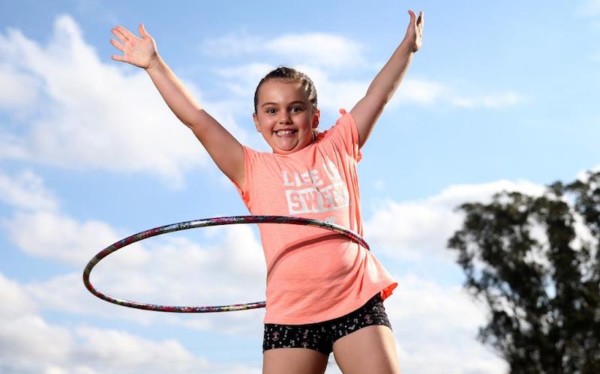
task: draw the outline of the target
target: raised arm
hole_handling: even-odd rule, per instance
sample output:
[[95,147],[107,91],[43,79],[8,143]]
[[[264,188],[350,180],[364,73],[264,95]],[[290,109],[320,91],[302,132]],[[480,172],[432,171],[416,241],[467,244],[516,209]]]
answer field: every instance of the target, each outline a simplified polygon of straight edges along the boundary
[[154,39],[145,29],[143,25],[139,25],[139,37],[123,27],[119,26],[115,27],[112,32],[116,39],[111,39],[111,44],[123,54],[111,56],[114,60],[128,63],[146,70],[161,95],[169,107],[182,123],[190,128],[223,173],[238,185],[243,186],[245,180],[243,148],[239,142],[216,120],[205,111],[196,101],[169,67],[159,55]]
[[387,62],[375,77],[364,96],[350,111],[356,122],[359,135],[359,146],[362,147],[368,138],[377,120],[385,107],[399,86],[406,72],[414,54],[420,49],[422,41],[422,35],[424,23],[424,16],[422,12],[417,17],[413,11],[409,11],[410,21],[404,38]]

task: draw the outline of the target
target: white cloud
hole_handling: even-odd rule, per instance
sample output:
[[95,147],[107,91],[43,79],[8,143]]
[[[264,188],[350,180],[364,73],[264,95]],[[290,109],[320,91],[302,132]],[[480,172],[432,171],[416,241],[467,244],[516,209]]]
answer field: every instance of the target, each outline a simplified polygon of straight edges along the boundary
[[201,46],[204,52],[209,55],[223,57],[234,56],[257,53],[263,48],[264,40],[257,36],[250,35],[243,33],[238,33],[236,34],[232,33],[227,35],[205,40]]
[[[188,237],[182,232],[159,238],[152,238],[125,247],[102,260],[93,270],[90,279],[96,289],[116,298],[154,304],[197,306],[235,304],[264,300],[265,280],[265,266],[260,244],[251,228],[247,226],[233,226],[225,228],[207,228],[193,237]],[[24,252],[37,257],[52,259],[79,267],[77,273],[62,273],[47,279],[29,283],[26,288],[29,295],[45,310],[52,310],[69,313],[97,315],[148,324],[156,320],[157,314],[143,313],[127,308],[114,306],[95,298],[85,290],[82,280],[82,272],[86,263],[103,248],[121,239],[113,228],[102,222],[91,221],[81,223],[67,216],[55,213],[38,212],[16,215],[8,225],[9,236]],[[217,318],[210,316],[199,322],[175,318],[167,318],[168,323],[203,330],[212,329],[215,322],[222,331],[246,332],[255,327],[247,321],[256,318],[255,314],[246,313]]]
[[368,242],[375,248],[379,248],[388,255],[408,261],[422,260],[426,257],[450,260],[450,253],[446,249],[446,242],[453,233],[461,224],[462,218],[456,209],[459,205],[468,201],[488,201],[494,193],[504,190],[513,190],[536,194],[542,193],[544,187],[528,182],[513,182],[504,180],[485,184],[471,185],[456,185],[447,187],[437,195],[420,201],[400,202],[391,201],[376,211],[373,215],[365,224],[365,230]]
[[[36,100],[39,90],[39,82],[33,77],[17,70],[15,66],[0,64],[0,87],[3,87],[0,91],[0,109],[6,109],[21,110],[27,107],[27,105]],[[2,43],[2,39],[0,39],[0,43]]]
[[600,15],[600,0],[583,0],[579,5],[577,8],[578,12],[583,16],[592,17]]
[[[400,285],[394,295],[386,301],[386,308],[391,319],[398,344],[400,359],[403,370],[407,372],[417,372],[426,366],[428,373],[504,373],[506,365],[475,340],[477,329],[484,321],[484,314],[458,286],[445,286],[410,275],[398,278]],[[141,367],[168,365],[171,361],[164,355],[149,355],[159,349],[171,352],[182,364],[197,365],[198,372],[220,372],[201,359],[195,358],[176,341],[160,341],[148,340],[124,331],[98,329],[89,327],[75,327],[68,331],[64,345],[58,352],[65,350],[69,365],[85,366],[97,369],[96,365],[111,358],[122,367],[130,367],[132,372]],[[156,317],[151,312],[133,311],[130,316],[131,321],[149,318],[156,323],[166,323],[193,328],[193,323],[213,317],[224,320],[212,327],[221,329],[233,323],[254,325],[258,335],[260,326],[258,314],[253,314],[251,322],[243,317],[245,313],[221,314],[217,316],[204,315],[187,321],[181,319],[176,323],[168,316],[163,315]],[[112,307],[110,311],[111,320],[122,318],[126,308]],[[69,292],[47,289],[46,293],[60,294],[64,300],[69,298]],[[40,331],[44,337],[51,333],[50,326],[46,326],[47,331]],[[78,341],[79,348],[73,348],[73,340]],[[222,372],[237,372],[229,367]],[[242,318],[237,320],[228,316]],[[464,361],[466,354],[470,359]],[[23,329],[29,331],[31,327]],[[194,330],[207,330],[203,328]]]
[[319,107],[327,112],[335,114],[341,107],[349,111],[364,95],[368,87],[368,82],[352,81],[333,81],[325,72],[308,69],[306,69],[308,75],[312,76],[316,86],[319,97]]
[[186,233],[172,234],[167,237],[148,241],[140,244],[146,259],[142,262],[136,262],[128,259],[139,256],[127,250],[107,260],[103,267],[99,266],[96,276],[99,284],[103,284],[107,292],[117,293],[124,298],[135,299],[144,298],[143,302],[152,302],[170,305],[212,305],[233,304],[245,301],[257,301],[264,296],[265,267],[260,245],[248,227],[219,228],[215,237],[209,239],[201,232],[193,239],[186,237]]
[[307,34],[293,34],[285,35],[270,41],[265,44],[265,49],[273,54],[277,54],[293,60],[318,66],[341,69],[339,68],[358,67],[364,64],[364,58],[362,52],[362,48],[359,44],[340,36],[322,33],[311,33]]
[[[489,348],[483,346],[476,339],[477,329],[484,321],[484,312],[466,296],[458,286],[444,286],[410,275],[398,279],[400,285],[393,295],[386,300],[384,304],[392,325],[398,351],[401,371],[408,373],[447,374],[502,374],[508,371],[506,363],[494,355]],[[341,373],[336,367],[328,368],[328,372]]]
[[[115,297],[144,302],[168,305],[223,305],[264,300],[265,280],[265,266],[261,246],[251,225],[233,225],[225,227],[208,227],[201,230],[182,231],[128,245],[99,263],[92,275],[92,281],[99,290]],[[115,306],[94,298],[84,289],[81,274],[85,264],[102,249],[132,233],[122,234],[109,224],[96,220],[80,221],[58,211],[41,179],[31,172],[25,172],[13,179],[0,175],[0,192],[21,209],[29,207],[31,211],[18,209],[12,217],[2,222],[7,237],[19,249],[30,256],[58,261],[76,267],[77,273],[60,273],[47,279],[32,281],[21,291],[16,284],[0,279],[0,288],[11,302],[10,306],[17,309],[11,314],[22,315],[21,305],[38,304],[44,310],[52,310],[75,314],[79,313],[109,316],[142,323],[150,323],[156,315],[149,313],[140,315],[131,309]],[[246,313],[221,317],[219,325],[222,331],[247,332],[252,325],[247,322],[257,314]],[[169,323],[204,330],[212,328],[212,318],[207,317],[201,322],[171,318]],[[26,293],[31,297],[23,300],[9,297]],[[8,313],[13,309],[6,307],[3,312]],[[30,200],[30,204],[17,202]]]
[[297,65],[302,64],[308,64],[325,68],[337,68],[359,67],[364,65],[364,59],[361,45],[353,41],[334,34],[316,33],[292,34],[287,34],[268,40],[257,36],[245,34],[231,34],[226,36],[205,41],[203,47],[207,54],[219,56],[260,55],[270,54],[289,64]]
[[[19,124],[20,130],[16,132],[16,125],[7,126],[0,133],[0,158],[15,158],[73,168],[83,167],[115,171],[142,171],[161,176],[176,184],[181,183],[184,171],[206,162],[206,155],[189,130],[172,115],[143,70],[133,72],[114,62],[109,65],[103,64],[94,51],[82,38],[81,31],[70,17],[61,17],[56,20],[54,31],[47,46],[43,46],[27,38],[18,31],[12,30],[0,38],[1,65],[6,73],[15,70],[20,73],[11,76],[13,85],[28,87],[27,92],[20,95],[19,106],[31,108],[27,121]],[[9,108],[6,99],[4,107]]]
[[[244,35],[231,35],[206,42],[204,46],[209,53],[220,55],[242,54],[246,55],[263,56],[265,52],[281,56],[288,59],[284,61],[309,75],[315,83],[319,96],[319,106],[323,109],[335,111],[341,107],[349,109],[365,94],[371,80],[382,64],[378,65],[371,73],[367,73],[368,80],[346,80],[332,77],[332,70],[341,68],[362,69],[366,66],[362,45],[335,35],[314,33],[314,34],[285,35],[267,42],[256,36]],[[510,91],[496,93],[466,94],[457,89],[436,81],[408,77],[403,82],[390,105],[396,105],[403,103],[430,106],[441,104],[466,108],[500,109],[520,104],[524,100],[518,93]],[[232,94],[249,101],[259,79],[274,67],[267,64],[250,63],[236,68],[222,68],[217,70]]]
[[0,320],[0,347],[2,354],[0,368],[12,373],[79,373],[136,372],[157,373],[168,372],[173,373],[208,372],[209,364],[206,360],[195,356],[175,340],[154,341],[122,331],[82,326],[69,328],[52,325],[35,315],[26,315],[9,320]]
[[57,260],[69,264],[83,266],[97,251],[120,238],[118,234],[107,224],[97,221],[89,221],[81,223],[69,217],[56,212],[38,211],[29,213],[19,212],[11,219],[4,223],[9,239],[27,254],[37,257]]
[[405,103],[425,106],[442,105],[447,105],[469,109],[483,108],[496,110],[514,106],[521,103],[525,100],[520,94],[510,91],[495,93],[465,94],[458,89],[438,82],[422,79],[417,79],[409,78],[404,80],[395,97],[392,103]]
[[14,176],[11,176],[0,173],[0,202],[13,206],[20,209],[37,210],[55,210],[58,204],[53,194],[45,187],[43,179],[31,171],[26,170]]
[[443,100],[443,96],[448,94],[448,89],[443,85],[436,82],[419,79],[406,79],[402,84],[399,89],[396,96],[398,101],[418,104],[423,105],[431,105]]
[[[393,106],[404,105],[435,106],[444,105],[469,109],[475,109],[480,108],[496,110],[517,105],[523,102],[524,98],[512,91],[498,93],[470,95],[461,93],[456,89],[438,82],[424,79],[406,78],[403,82],[389,105]],[[371,80],[346,80],[333,77],[328,69],[322,65],[310,62],[294,64],[295,68],[307,74],[313,81],[317,89],[320,110],[335,113],[340,108],[349,109],[365,95]],[[224,81],[224,85],[230,90],[231,97],[235,97],[237,102],[250,101],[259,80],[274,67],[264,64],[249,64],[232,68],[222,68],[217,71]]]
[[[10,30],[0,37],[0,80],[4,87],[19,87],[11,91],[11,95],[0,96],[0,108],[12,117],[11,122],[0,131],[0,159],[17,159],[72,168],[88,168],[120,172],[137,171],[158,175],[176,186],[181,185],[185,171],[208,162],[207,155],[188,130],[170,112],[144,72],[139,70],[134,73],[115,62],[105,65],[90,46],[86,44],[76,23],[69,17],[57,18],[51,39],[46,46],[29,39],[17,30]],[[268,42],[249,43],[248,52],[256,52],[258,48],[292,58],[307,62],[306,67],[317,83],[323,107],[335,110],[341,106],[350,107],[365,93],[368,82],[333,80],[324,72],[329,68],[339,68],[334,61],[345,61],[344,67],[360,67],[363,60],[361,47],[352,41],[334,35],[314,33],[303,35],[286,35]],[[499,108],[517,104],[520,100],[519,95],[510,92],[496,95],[481,95],[476,98],[456,94],[439,83],[422,80],[407,79],[397,96],[399,101],[428,105],[446,102],[465,107]],[[234,118],[227,111],[235,101],[228,99],[221,103],[213,103],[214,115],[244,141],[247,136],[245,130],[237,127]],[[256,82],[240,84],[237,73],[224,82],[236,98],[250,99]],[[251,64],[239,69],[252,72],[251,77],[257,79],[257,64]],[[197,97],[201,97],[192,84],[187,84]],[[336,58],[330,61],[331,51],[335,51]],[[226,40],[216,45],[232,43]],[[308,55],[305,49],[316,53]],[[298,47],[299,42],[308,48]],[[320,53],[325,48],[329,53]]]
[[63,363],[68,359],[69,351],[73,349],[73,338],[66,329],[59,327],[50,325],[41,318],[35,315],[28,314],[9,320],[4,320],[0,321],[0,351],[2,351],[3,364],[14,362],[24,364],[31,364],[32,357],[42,363]]
[[479,107],[489,109],[501,109],[519,104],[523,99],[521,96],[513,92],[505,92],[505,93],[468,97],[462,97],[458,96],[451,98],[451,101],[455,106],[469,108],[475,108]]
[[[82,340],[83,348],[80,353],[88,358],[85,362],[86,366],[93,362],[98,369],[109,371],[114,370],[136,372],[145,368],[151,372],[162,372],[183,373],[199,371],[207,367],[207,361],[195,357],[179,343],[173,340],[157,341],[148,340],[122,331],[101,329],[90,327],[80,327],[73,332]],[[91,356],[95,360],[89,360]]]
[[[202,372],[207,373],[259,373],[258,369],[238,363],[233,358],[226,363],[211,363],[206,359],[195,355],[175,339],[149,339],[123,330],[105,329],[73,323],[62,325],[50,323],[37,313],[39,312],[31,286],[24,287],[0,274],[0,291],[4,301],[0,306],[0,371],[10,373],[64,373],[85,374],[113,372],[176,373]],[[63,305],[69,305],[71,296],[67,289],[49,289]],[[144,314],[151,314],[137,311],[137,318]],[[48,309],[42,305],[40,309]]]
[[395,293],[385,304],[393,326],[398,343],[401,368],[408,373],[420,373],[425,368],[429,374],[444,373],[478,373],[482,374],[505,373],[507,369],[505,363],[493,355],[475,339],[478,327],[484,323],[484,312],[457,286],[444,286],[409,275],[399,279],[399,286]]
[[[456,90],[441,83],[422,79],[406,78],[402,83],[388,106],[406,105],[433,106],[446,105],[471,109],[481,108],[488,109],[501,109],[519,104],[523,100],[518,94],[510,92],[498,94],[492,94],[477,96],[470,96],[457,93]],[[335,111],[341,107],[350,110],[354,104],[363,97],[371,81],[333,80],[327,72],[310,66],[299,66],[300,70],[308,74],[314,80],[319,96],[319,106],[323,109]]]
[[72,340],[68,333],[62,328],[48,325],[44,320],[37,315],[38,307],[33,298],[27,293],[26,288],[15,281],[7,278],[0,271],[0,293],[4,299],[0,306],[0,352],[2,352],[0,362],[0,370],[7,370],[8,372],[31,373],[39,372],[33,366],[32,361],[34,357],[39,361],[45,362],[49,361],[64,362],[68,350],[72,348]]
[[36,306],[32,298],[27,295],[23,287],[18,283],[5,277],[1,272],[0,275],[0,293],[3,299],[2,307],[0,307],[0,316],[3,319],[10,319],[30,314],[36,310]]
[[[317,88],[320,108],[334,113],[341,107],[349,110],[365,93],[371,81],[384,62],[368,65],[361,44],[334,34],[311,33],[309,34],[289,34],[270,40],[264,40],[257,36],[245,34],[234,34],[204,42],[205,52],[215,56],[249,55],[258,61],[266,61],[265,56],[274,55],[284,64],[291,65],[310,76]],[[426,79],[406,77],[389,106],[396,106],[402,104],[425,106],[435,106],[444,105],[469,109],[483,108],[497,110],[518,105],[524,101],[524,97],[515,91],[466,93],[457,88],[442,83]],[[222,84],[229,89],[232,95],[240,100],[250,100],[260,78],[270,71],[274,66],[257,62],[235,67],[219,68],[218,73],[223,79]],[[363,80],[339,79],[339,71],[343,69],[353,69],[368,77]]]
[[261,244],[250,226],[233,226],[226,229],[224,239],[218,250],[221,266],[228,269],[238,277],[242,276],[247,279],[261,279],[266,276],[265,263]]

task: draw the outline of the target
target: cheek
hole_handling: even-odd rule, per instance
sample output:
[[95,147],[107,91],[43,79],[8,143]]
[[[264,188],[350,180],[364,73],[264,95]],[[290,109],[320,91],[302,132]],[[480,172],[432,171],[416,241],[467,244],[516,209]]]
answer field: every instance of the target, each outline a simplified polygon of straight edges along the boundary
[[262,115],[255,115],[254,118],[255,127],[260,130],[264,128],[267,124],[268,122],[266,117]]

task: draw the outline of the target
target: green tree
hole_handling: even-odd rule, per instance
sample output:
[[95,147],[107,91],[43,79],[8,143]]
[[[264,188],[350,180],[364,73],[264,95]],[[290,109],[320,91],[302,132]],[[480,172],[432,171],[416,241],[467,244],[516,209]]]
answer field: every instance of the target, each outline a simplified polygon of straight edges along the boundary
[[479,338],[483,343],[491,346],[508,363],[511,373],[600,373],[600,186],[600,172],[589,172],[583,179],[567,184],[556,182],[548,187],[542,196],[532,196],[518,192],[502,192],[494,195],[491,203],[468,202],[460,206],[458,210],[465,214],[462,226],[448,241],[449,249],[458,251],[457,261],[466,275],[465,287],[474,298],[484,303],[489,313],[486,325],[480,328]]

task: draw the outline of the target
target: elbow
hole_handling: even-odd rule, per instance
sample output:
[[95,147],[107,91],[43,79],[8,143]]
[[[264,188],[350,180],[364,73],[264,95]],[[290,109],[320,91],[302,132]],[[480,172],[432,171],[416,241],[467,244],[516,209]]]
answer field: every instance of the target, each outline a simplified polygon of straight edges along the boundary
[[187,127],[196,132],[200,128],[201,128],[206,119],[206,112],[202,109],[195,109],[191,111],[186,113],[184,115],[178,116],[178,119]]

